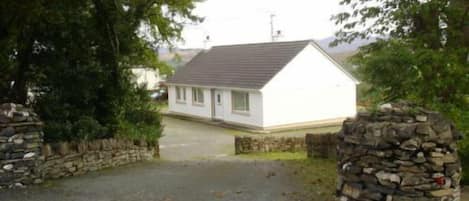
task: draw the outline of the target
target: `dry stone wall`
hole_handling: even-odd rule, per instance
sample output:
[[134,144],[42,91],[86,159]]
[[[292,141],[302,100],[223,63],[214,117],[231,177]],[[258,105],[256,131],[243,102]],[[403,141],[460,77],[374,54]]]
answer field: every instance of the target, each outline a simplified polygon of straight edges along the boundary
[[235,153],[238,154],[256,153],[263,152],[298,152],[306,150],[305,137],[285,137],[263,136],[235,136]]
[[42,123],[35,113],[21,105],[13,104],[2,104],[0,107],[0,188],[20,187],[32,184],[40,183],[45,179],[79,175],[88,172],[110,167],[114,167],[139,161],[150,160],[159,156],[159,148],[158,141],[150,144],[143,140],[136,141],[123,139],[106,139],[75,143],[70,143],[64,142],[49,144],[44,144],[43,141]]
[[111,167],[115,167],[140,161],[147,161],[159,156],[158,144],[147,144],[144,140],[138,141],[119,139],[104,139],[86,142],[74,143],[68,143],[64,142],[44,145],[42,150],[45,161],[41,167],[45,178],[56,178],[79,175],[89,172]]
[[326,133],[322,134],[306,134],[305,139],[307,151],[307,156],[310,158],[316,157],[321,158],[335,158],[336,156],[337,138],[337,133]]
[[337,186],[338,200],[344,201],[460,201],[460,190],[461,168],[457,152],[457,140],[461,138],[461,134],[456,130],[451,122],[438,113],[430,111],[405,103],[382,105],[376,113],[361,113],[354,119],[349,119],[344,122],[342,131],[338,135],[339,144],[338,149],[338,172],[339,176]]
[[42,182],[40,167],[42,163],[41,150],[43,136],[42,129],[42,124],[35,113],[20,105],[10,104],[2,104],[0,107],[0,188],[17,186],[18,187],[29,184]]

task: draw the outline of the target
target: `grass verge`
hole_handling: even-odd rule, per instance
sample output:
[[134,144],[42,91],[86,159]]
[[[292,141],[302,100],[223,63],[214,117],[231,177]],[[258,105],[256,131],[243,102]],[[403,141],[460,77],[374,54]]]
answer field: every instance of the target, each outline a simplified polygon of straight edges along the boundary
[[242,155],[243,158],[247,158],[259,160],[276,160],[284,162],[293,172],[293,178],[303,183],[306,194],[299,200],[322,201],[335,201],[335,196],[336,180],[337,176],[336,167],[336,159],[310,159],[306,157],[306,153],[302,152],[295,153],[285,152],[273,152],[271,153],[257,153],[245,155]]

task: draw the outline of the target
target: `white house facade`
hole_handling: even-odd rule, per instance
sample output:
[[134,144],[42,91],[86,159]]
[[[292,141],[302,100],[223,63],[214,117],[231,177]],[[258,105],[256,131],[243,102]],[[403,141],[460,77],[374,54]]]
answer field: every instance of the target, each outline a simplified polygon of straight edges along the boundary
[[165,81],[165,77],[161,76],[158,69],[148,68],[143,67],[140,67],[136,68],[132,68],[131,71],[134,76],[133,78],[133,82],[140,86],[145,86],[146,90],[156,90],[160,88],[160,83]]
[[312,41],[295,41],[291,42],[268,43],[213,47],[210,51],[199,54],[168,81],[168,97],[169,111],[175,114],[210,119],[252,128],[265,130],[309,125],[328,122],[339,122],[356,114],[356,87],[357,81]]
[[[220,120],[225,122],[247,126],[261,127],[263,123],[262,96],[261,92],[242,89],[237,90],[233,89],[223,88],[199,87],[179,85],[170,85],[168,88],[168,103],[170,112],[197,117],[209,118],[215,120]],[[179,99],[176,91],[180,91]],[[201,91],[203,95],[199,95],[197,91]],[[199,97],[194,99],[194,96],[203,96],[203,98]],[[186,93],[185,100],[183,93]],[[235,98],[236,106],[233,103]]]

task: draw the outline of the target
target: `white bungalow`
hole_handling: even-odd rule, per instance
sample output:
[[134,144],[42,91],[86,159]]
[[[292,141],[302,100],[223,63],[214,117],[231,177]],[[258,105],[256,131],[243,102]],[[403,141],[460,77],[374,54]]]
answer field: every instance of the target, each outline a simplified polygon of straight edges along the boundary
[[132,68],[131,71],[133,74],[133,79],[132,81],[141,87],[145,87],[145,89],[149,91],[153,91],[159,89],[160,87],[161,82],[165,82],[165,77],[161,75],[160,74],[158,69],[149,68],[141,67],[135,67],[137,68]]
[[295,41],[291,42],[285,42],[216,46],[195,56],[186,66],[177,71],[173,77],[168,80],[169,92],[169,113],[221,121],[231,124],[264,130],[270,130],[332,122],[341,122],[344,118],[354,116],[356,112],[356,86],[358,81],[346,71],[314,42],[310,41]]

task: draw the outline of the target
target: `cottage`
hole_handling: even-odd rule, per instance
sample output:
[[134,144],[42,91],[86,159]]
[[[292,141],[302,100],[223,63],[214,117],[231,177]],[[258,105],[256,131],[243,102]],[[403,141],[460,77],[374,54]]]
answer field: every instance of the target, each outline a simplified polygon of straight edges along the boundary
[[217,46],[198,54],[184,67],[177,71],[173,77],[168,80],[169,106],[169,112],[176,114],[222,121],[228,123],[257,129],[268,130],[330,122],[339,122],[356,114],[356,85],[358,81],[346,71],[313,41],[295,41],[291,42],[283,42]]
[[132,75],[133,73],[132,81],[141,87],[145,87],[146,90],[151,91],[159,90],[161,83],[165,81],[165,77],[161,75],[160,74],[158,69],[149,68],[143,67],[136,67],[131,69]]

